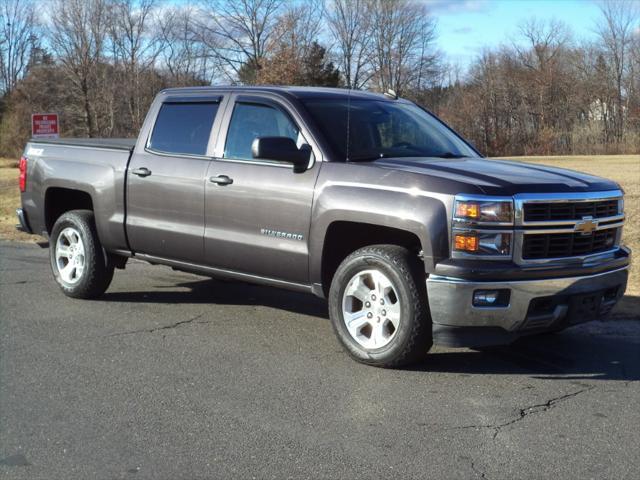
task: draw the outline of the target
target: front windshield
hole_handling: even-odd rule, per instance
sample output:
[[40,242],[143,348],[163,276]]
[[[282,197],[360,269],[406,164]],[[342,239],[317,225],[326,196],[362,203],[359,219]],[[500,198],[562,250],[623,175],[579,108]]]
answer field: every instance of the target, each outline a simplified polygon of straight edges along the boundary
[[[430,114],[410,103],[370,99],[328,99],[310,98],[302,101],[318,124],[323,133],[340,160],[355,161],[370,161],[378,158],[391,157],[430,157],[457,158],[477,156],[477,153],[460,138]],[[349,146],[347,150],[347,135]]]

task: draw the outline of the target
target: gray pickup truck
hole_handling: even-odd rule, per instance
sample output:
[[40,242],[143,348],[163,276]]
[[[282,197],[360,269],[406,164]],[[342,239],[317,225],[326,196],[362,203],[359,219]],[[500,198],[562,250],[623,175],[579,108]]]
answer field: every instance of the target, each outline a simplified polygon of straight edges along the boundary
[[122,269],[131,257],[189,272],[292,289],[327,298],[331,322],[339,340],[351,356],[364,363],[392,368],[421,359],[433,344],[474,347],[509,343],[524,335],[553,331],[604,316],[625,293],[631,252],[620,244],[625,211],[620,185],[608,180],[568,170],[486,159],[438,118],[411,102],[389,95],[321,88],[211,87],[164,90],[155,99],[137,140],[66,139],[28,142],[20,163],[21,208],[17,212],[22,230],[48,237],[53,276],[67,296],[95,299],[109,287],[115,268]]

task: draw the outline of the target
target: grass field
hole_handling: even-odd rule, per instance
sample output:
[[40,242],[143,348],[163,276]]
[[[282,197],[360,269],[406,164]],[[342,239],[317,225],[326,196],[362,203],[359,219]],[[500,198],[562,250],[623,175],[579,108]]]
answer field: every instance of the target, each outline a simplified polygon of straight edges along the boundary
[[[640,255],[640,155],[617,155],[613,156],[558,156],[536,157],[516,157],[515,160],[561,167],[581,171],[611,179],[619,183],[626,192],[625,208],[627,217],[627,222],[624,229],[624,243],[628,245],[635,251],[636,255]],[[0,238],[21,241],[36,241],[38,237],[23,234],[15,230],[15,209],[19,204],[17,160],[9,159],[0,159]],[[640,297],[640,268],[634,263],[628,288],[628,294]]]
[[32,242],[37,241],[39,237],[25,234],[15,230],[15,226],[17,222],[15,211],[18,207],[20,203],[20,196],[18,188],[18,160],[12,159],[0,158],[0,238],[5,239]]

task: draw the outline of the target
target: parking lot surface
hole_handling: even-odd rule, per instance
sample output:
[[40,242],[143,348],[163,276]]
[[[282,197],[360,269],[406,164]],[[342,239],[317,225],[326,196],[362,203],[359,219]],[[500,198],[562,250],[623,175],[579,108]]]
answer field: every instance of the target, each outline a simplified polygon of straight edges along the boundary
[[345,355],[333,335],[324,302],[315,297],[240,283],[218,281],[135,262],[118,272],[107,294],[97,302],[67,299],[51,278],[47,250],[34,245],[0,242],[0,478],[22,479],[395,478],[640,478],[640,317],[587,324],[558,334],[527,339],[508,347],[481,351],[434,348],[425,363],[403,370],[382,370],[358,364]]

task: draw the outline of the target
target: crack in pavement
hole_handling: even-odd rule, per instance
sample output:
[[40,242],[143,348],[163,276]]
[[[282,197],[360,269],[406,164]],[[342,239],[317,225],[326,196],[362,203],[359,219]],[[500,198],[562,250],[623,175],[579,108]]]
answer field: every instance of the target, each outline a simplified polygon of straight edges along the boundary
[[45,283],[45,280],[23,280],[19,281],[9,282],[4,282],[0,283],[0,286],[7,286],[22,285],[40,283]]
[[487,477],[485,472],[481,470],[477,467],[476,466],[474,461],[471,461],[471,469],[476,473],[480,475],[480,478],[485,479],[489,478]]
[[[191,323],[199,319],[204,316],[204,312],[200,314],[186,320],[179,321],[172,324],[167,325],[148,329],[142,329],[122,332],[118,332],[107,335],[104,337],[109,337],[127,335],[135,334],[140,333],[152,333],[163,330],[174,329],[183,325]],[[197,322],[200,323],[209,323],[207,322]]]
[[482,428],[495,430],[491,439],[495,440],[503,428],[507,427],[521,421],[527,417],[527,416],[545,412],[553,408],[557,404],[591,390],[595,388],[594,386],[589,386],[580,390],[553,398],[543,403],[530,406],[520,409],[517,417],[505,422],[497,424],[479,425],[469,425],[451,428],[454,430],[471,429],[477,429]]

